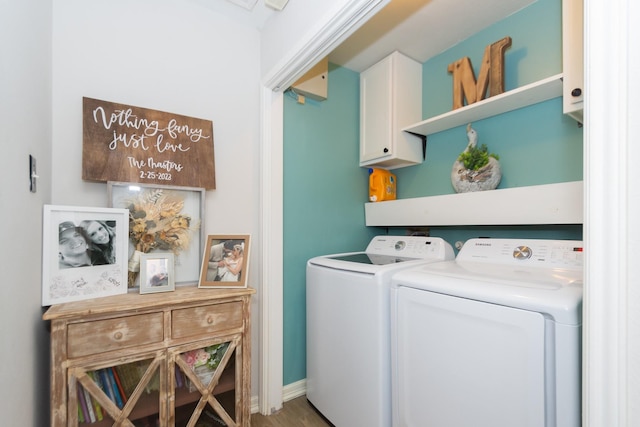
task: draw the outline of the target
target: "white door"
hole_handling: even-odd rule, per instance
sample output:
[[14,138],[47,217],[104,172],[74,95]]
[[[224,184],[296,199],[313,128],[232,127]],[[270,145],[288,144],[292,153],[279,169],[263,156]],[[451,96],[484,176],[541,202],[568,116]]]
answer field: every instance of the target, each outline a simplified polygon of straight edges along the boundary
[[404,287],[392,291],[392,358],[393,414],[394,427],[541,427],[545,425],[544,317],[537,313]]

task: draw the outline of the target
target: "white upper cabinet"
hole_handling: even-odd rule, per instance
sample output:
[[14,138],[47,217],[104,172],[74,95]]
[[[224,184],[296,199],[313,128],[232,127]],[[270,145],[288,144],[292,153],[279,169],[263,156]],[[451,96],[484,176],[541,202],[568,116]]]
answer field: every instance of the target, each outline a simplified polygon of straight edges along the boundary
[[581,123],[583,122],[584,73],[583,14],[583,0],[563,0],[562,14],[563,28],[562,32],[563,38],[563,112]]
[[405,127],[422,119],[422,64],[398,52],[395,52],[361,73],[360,82],[360,166],[391,169],[414,165],[422,162],[424,158],[423,138],[401,131]]

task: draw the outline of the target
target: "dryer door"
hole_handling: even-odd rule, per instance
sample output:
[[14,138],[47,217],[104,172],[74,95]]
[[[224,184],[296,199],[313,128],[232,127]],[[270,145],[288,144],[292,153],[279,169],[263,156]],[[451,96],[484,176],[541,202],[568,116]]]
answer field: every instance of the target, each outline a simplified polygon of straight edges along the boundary
[[537,313],[404,287],[392,290],[392,369],[394,426],[429,427],[474,426],[509,427],[541,427],[545,425],[545,322],[543,316]]

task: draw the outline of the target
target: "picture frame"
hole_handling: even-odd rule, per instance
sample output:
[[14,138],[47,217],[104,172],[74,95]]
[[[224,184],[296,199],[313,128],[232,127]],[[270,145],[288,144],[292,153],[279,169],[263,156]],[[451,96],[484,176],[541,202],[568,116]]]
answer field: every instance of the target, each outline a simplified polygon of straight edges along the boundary
[[[164,252],[172,252],[174,256],[175,286],[196,286],[199,281],[201,261],[204,245],[204,221],[205,189],[201,188],[129,183],[109,181],[107,185],[109,202],[111,207],[128,209],[130,214],[128,278],[128,288],[134,292],[139,288],[140,256],[145,253]],[[146,243],[140,240],[148,237]],[[159,237],[166,235],[166,239]]]
[[56,304],[127,293],[127,257],[129,213],[126,209],[51,205],[44,205],[43,212],[42,283],[42,307]]
[[250,234],[240,234],[236,235],[207,235],[206,244],[203,256],[202,265],[199,284],[199,288],[243,288],[247,287],[247,283],[250,249]]
[[174,254],[170,252],[155,252],[140,255],[140,294],[175,291],[175,287]]

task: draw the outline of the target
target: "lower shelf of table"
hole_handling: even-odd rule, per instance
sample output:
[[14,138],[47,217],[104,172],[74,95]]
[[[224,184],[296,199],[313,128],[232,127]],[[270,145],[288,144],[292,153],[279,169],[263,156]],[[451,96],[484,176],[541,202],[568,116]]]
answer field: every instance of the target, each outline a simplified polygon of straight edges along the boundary
[[[154,427],[153,420],[157,414],[159,403],[159,393],[156,391],[141,396],[128,418],[138,427]],[[187,411],[180,411],[180,408],[196,402],[200,399],[201,395],[197,390],[191,393],[186,385],[175,390],[175,402],[176,414],[184,414]],[[219,396],[235,389],[235,376],[234,369],[227,369],[223,373],[218,384],[214,390],[214,395]],[[103,420],[94,422],[84,422],[77,424],[81,427],[104,427],[113,425],[113,420],[107,416]],[[227,410],[231,414],[235,408],[233,403]],[[176,427],[181,425],[176,421]],[[179,415],[176,415],[177,420]]]

